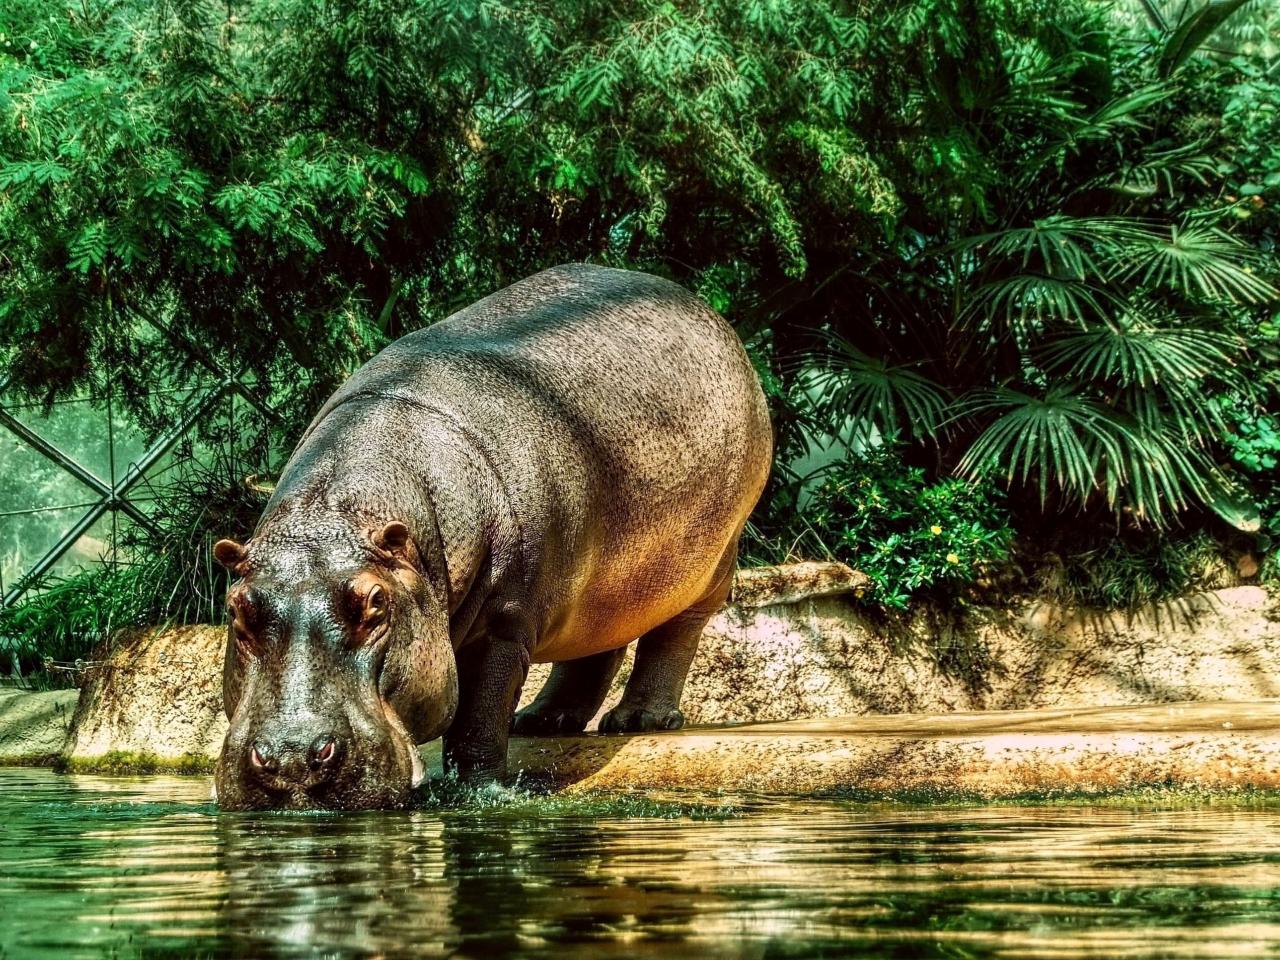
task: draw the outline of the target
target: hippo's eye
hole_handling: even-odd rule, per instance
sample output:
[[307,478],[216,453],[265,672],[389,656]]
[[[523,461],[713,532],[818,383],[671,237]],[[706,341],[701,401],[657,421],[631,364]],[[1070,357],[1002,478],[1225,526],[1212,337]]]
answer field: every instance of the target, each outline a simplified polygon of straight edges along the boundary
[[385,592],[381,586],[375,584],[369,591],[365,603],[363,620],[366,626],[373,626],[381,622],[385,617],[387,609]]
[[354,630],[355,642],[365,643],[381,633],[378,628],[386,622],[390,614],[391,600],[385,585],[374,574],[364,573],[356,576],[347,586],[346,609]]
[[227,610],[234,639],[241,652],[247,655],[253,655],[259,647],[259,634],[263,626],[261,622],[261,600],[255,591],[242,587],[234,587],[228,594]]
[[228,610],[231,626],[237,647],[244,653],[249,654],[253,653],[255,646],[254,638],[243,618],[241,610],[234,604],[228,604]]

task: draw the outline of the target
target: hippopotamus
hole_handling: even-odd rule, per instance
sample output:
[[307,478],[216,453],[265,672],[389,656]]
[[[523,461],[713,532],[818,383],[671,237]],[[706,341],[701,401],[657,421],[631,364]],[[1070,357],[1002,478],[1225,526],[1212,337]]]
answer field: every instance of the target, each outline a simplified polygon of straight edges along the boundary
[[[508,735],[580,734],[602,705],[629,643],[637,641],[633,667],[620,700],[598,725],[606,734],[679,728],[682,688],[702,631],[730,591],[741,532],[764,487],[771,462],[772,433],[760,381],[736,333],[720,315],[678,284],[640,272],[574,263],[540,272],[389,345],[351,376],[314,416],[284,469],[249,541],[219,540],[214,557],[237,576],[227,592],[229,619],[223,676],[224,707],[230,723],[216,772],[216,793],[223,807],[393,808],[407,805],[425,774],[417,745],[443,735],[443,763],[465,781],[481,783],[505,777]],[[549,679],[531,705],[513,714],[531,662],[554,663]]]

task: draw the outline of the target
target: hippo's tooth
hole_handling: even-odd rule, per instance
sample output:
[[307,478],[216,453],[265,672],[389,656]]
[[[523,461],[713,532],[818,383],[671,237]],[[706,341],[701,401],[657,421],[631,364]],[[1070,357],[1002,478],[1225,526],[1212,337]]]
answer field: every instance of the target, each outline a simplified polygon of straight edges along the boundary
[[409,752],[411,765],[411,787],[416,788],[427,779],[426,769],[419,749],[413,737],[411,736],[395,708],[390,702],[384,699],[381,703],[387,723],[398,736],[402,743],[406,744]]

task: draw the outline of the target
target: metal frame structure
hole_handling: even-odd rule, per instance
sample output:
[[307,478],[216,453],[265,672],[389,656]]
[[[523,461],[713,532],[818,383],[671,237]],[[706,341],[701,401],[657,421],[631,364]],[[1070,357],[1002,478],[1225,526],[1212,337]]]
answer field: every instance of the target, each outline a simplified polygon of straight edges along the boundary
[[[0,608],[15,603],[45,575],[101,517],[110,512],[124,513],[132,522],[154,529],[151,519],[127,495],[145,476],[149,470],[223,400],[235,396],[242,398],[270,419],[278,419],[267,402],[243,382],[243,372],[233,373],[223,368],[205,352],[181,339],[159,319],[148,316],[147,321],[177,347],[218,378],[218,383],[197,400],[180,422],[159,436],[137,460],[131,463],[122,477],[105,481],[52,442],[0,406],[0,425],[96,494],[98,499],[90,503],[71,505],[85,508],[85,513],[13,584],[0,592]],[[108,441],[109,454],[114,463],[114,441],[109,432]],[[0,393],[8,385],[0,380]],[[108,420],[112,416],[108,397]],[[71,509],[67,505],[48,509]]]

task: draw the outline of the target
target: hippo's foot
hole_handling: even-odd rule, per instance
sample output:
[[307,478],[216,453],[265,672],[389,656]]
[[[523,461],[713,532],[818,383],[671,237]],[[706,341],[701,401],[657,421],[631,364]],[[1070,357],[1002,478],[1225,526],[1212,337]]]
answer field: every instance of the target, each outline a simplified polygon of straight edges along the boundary
[[515,714],[511,733],[516,736],[534,737],[543,736],[571,736],[583,732],[590,719],[590,715],[583,716],[581,711],[563,710],[552,707],[541,708],[536,702]]
[[512,727],[513,736],[571,736],[581,733],[604,701],[625,654],[625,648],[618,648],[578,659],[555,663],[545,685],[533,702],[516,713]]
[[602,716],[598,729],[605,733],[629,733],[680,729],[684,723],[684,716],[679,709],[653,711],[642,707],[634,707],[620,704]]

